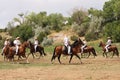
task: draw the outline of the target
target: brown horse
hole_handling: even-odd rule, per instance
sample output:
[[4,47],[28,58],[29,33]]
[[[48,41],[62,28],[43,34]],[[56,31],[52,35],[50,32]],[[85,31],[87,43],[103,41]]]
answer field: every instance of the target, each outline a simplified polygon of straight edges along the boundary
[[[117,47],[115,45],[111,45],[110,47],[109,45],[108,52],[113,52],[112,58],[113,57],[115,53],[119,58],[119,53]],[[99,47],[102,47],[103,53],[103,57],[105,53],[106,57],[107,59],[107,53],[105,47],[106,45],[101,41],[99,45]]]
[[89,57],[91,54],[92,53],[95,59],[95,56],[97,56],[96,52],[94,47],[90,46],[86,46],[84,49],[82,54],[80,55],[84,54],[85,55],[87,53],[89,53],[87,58],[89,58]]
[[[82,63],[81,59],[78,54],[79,52],[80,54],[80,45],[84,43],[81,41],[81,39],[78,40],[76,40],[71,46],[71,50],[72,54],[70,54],[71,58],[70,56],[69,64],[71,61],[73,56],[75,55],[80,61]],[[51,59],[51,63],[54,59],[55,60],[56,57],[58,57],[58,60],[61,65],[60,56],[61,58],[61,54],[66,55],[67,55],[69,54],[65,52],[64,49],[65,46],[61,46],[63,45],[59,46],[56,46],[54,49],[53,55]]]
[[[44,47],[43,47],[39,45],[38,47],[37,45],[36,52],[39,52],[40,54],[39,59],[40,57],[41,56],[46,56],[46,53],[44,51]],[[30,50],[30,52],[27,57],[28,58],[31,53],[34,59],[35,48],[34,50],[34,44],[31,43],[31,41],[29,41],[30,48],[29,46]]]
[[[24,43],[19,46],[18,52],[17,57],[18,55],[18,61],[19,59],[19,58],[23,57],[27,59],[25,54],[26,52],[26,47],[29,47],[29,44],[26,40]],[[8,59],[10,60],[14,59],[14,56],[16,52],[15,49],[15,47],[9,47],[9,52],[7,56]]]
[[6,58],[7,60],[7,56],[9,52],[9,49],[10,45],[6,45],[3,50],[4,62]]

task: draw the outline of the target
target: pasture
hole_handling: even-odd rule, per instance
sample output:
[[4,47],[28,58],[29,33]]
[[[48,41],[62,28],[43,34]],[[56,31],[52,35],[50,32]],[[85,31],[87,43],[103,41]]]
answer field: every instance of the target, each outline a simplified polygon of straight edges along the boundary
[[[54,46],[51,46],[45,47],[45,51],[47,54],[47,56],[43,57],[42,56],[39,60],[37,57],[34,59],[33,59],[31,54],[28,59],[30,63],[29,64],[25,63],[25,60],[16,61],[12,62],[3,61],[3,58],[0,54],[0,80],[119,80],[120,78],[120,58],[119,58],[115,56],[112,59],[111,56],[112,53],[109,53],[108,58],[103,57],[102,54],[102,50],[99,46],[98,48],[98,43],[94,42],[91,43],[88,44],[94,46],[98,55],[96,58],[93,58],[93,56],[91,56],[88,58],[82,58],[82,60],[83,64],[80,64],[80,61],[75,57],[74,56],[72,60],[70,65],[68,62],[69,60],[69,55],[68,57],[64,56],[61,56],[61,60],[62,64],[59,64],[58,60],[56,59],[52,65],[51,62],[50,62]],[[119,49],[119,53],[120,51],[120,44],[116,44]],[[17,57],[16,58],[17,60]]]

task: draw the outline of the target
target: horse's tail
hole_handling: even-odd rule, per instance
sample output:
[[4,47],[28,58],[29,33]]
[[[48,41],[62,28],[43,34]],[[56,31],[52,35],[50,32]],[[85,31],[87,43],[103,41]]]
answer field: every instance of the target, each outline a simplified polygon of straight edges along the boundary
[[94,56],[97,56],[95,49],[93,47],[93,51],[92,51]]
[[52,63],[53,59],[55,59],[55,52],[56,48],[55,46],[52,58],[51,57],[51,61]]
[[116,49],[116,54],[119,58],[119,52],[117,46]]

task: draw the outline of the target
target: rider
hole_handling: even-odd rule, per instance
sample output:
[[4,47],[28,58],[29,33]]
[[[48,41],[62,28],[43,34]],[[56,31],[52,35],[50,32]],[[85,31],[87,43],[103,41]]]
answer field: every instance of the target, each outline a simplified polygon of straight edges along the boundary
[[69,38],[65,35],[64,39],[64,43],[65,47],[69,50],[67,50],[68,54],[71,54],[71,50]]
[[81,48],[81,52],[82,54],[84,49],[87,45],[87,43],[85,39],[83,39],[83,44]]
[[36,49],[39,43],[38,44],[38,40],[36,36],[34,42],[34,48],[36,53]]
[[20,37],[18,37],[13,41],[15,42],[13,42],[16,47],[16,54],[18,54],[18,51],[20,44],[21,46]]
[[4,47],[3,47],[1,55],[3,55],[3,51],[7,45],[10,45],[9,37],[8,39],[7,37],[4,43]]
[[106,50],[106,52],[108,52],[108,48],[112,43],[112,41],[110,37],[107,37],[108,40],[107,40],[105,48]]

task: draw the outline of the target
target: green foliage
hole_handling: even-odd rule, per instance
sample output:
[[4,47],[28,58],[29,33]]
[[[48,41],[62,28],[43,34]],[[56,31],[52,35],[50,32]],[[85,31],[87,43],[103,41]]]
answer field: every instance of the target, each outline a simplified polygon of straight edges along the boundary
[[76,22],[76,24],[80,25],[87,20],[88,14],[87,12],[82,10],[76,9],[75,9],[72,14],[71,17],[73,22]]
[[63,14],[59,14],[55,13],[57,14],[50,14],[48,17],[48,19],[49,23],[48,23],[51,27],[52,30],[60,31],[62,28],[62,26],[64,19],[62,15]]
[[70,37],[72,41],[74,41],[78,39],[78,36],[74,35]]
[[86,32],[85,38],[87,41],[96,40],[98,37],[98,35],[93,32],[88,32],[87,34]]
[[13,37],[17,37],[18,36],[24,41],[25,41],[34,36],[34,33],[31,26],[27,25],[22,25],[20,26],[10,30],[9,31]]
[[116,20],[120,20],[120,11],[119,6],[120,8],[119,4],[120,6],[120,0],[111,0],[107,2],[105,2],[103,9],[103,17],[104,17],[106,22],[111,22]]
[[53,40],[54,39],[50,38],[45,37],[42,43],[43,47],[44,46],[52,45],[53,41]]
[[105,36],[108,37],[108,36],[112,37],[112,39],[116,42],[120,42],[120,21],[115,21],[111,23],[107,23],[105,27],[104,32]]
[[0,40],[2,40],[2,36],[0,34]]
[[45,36],[46,38],[46,33],[44,32],[40,32],[38,36],[39,43],[40,42],[42,42],[44,38]]

